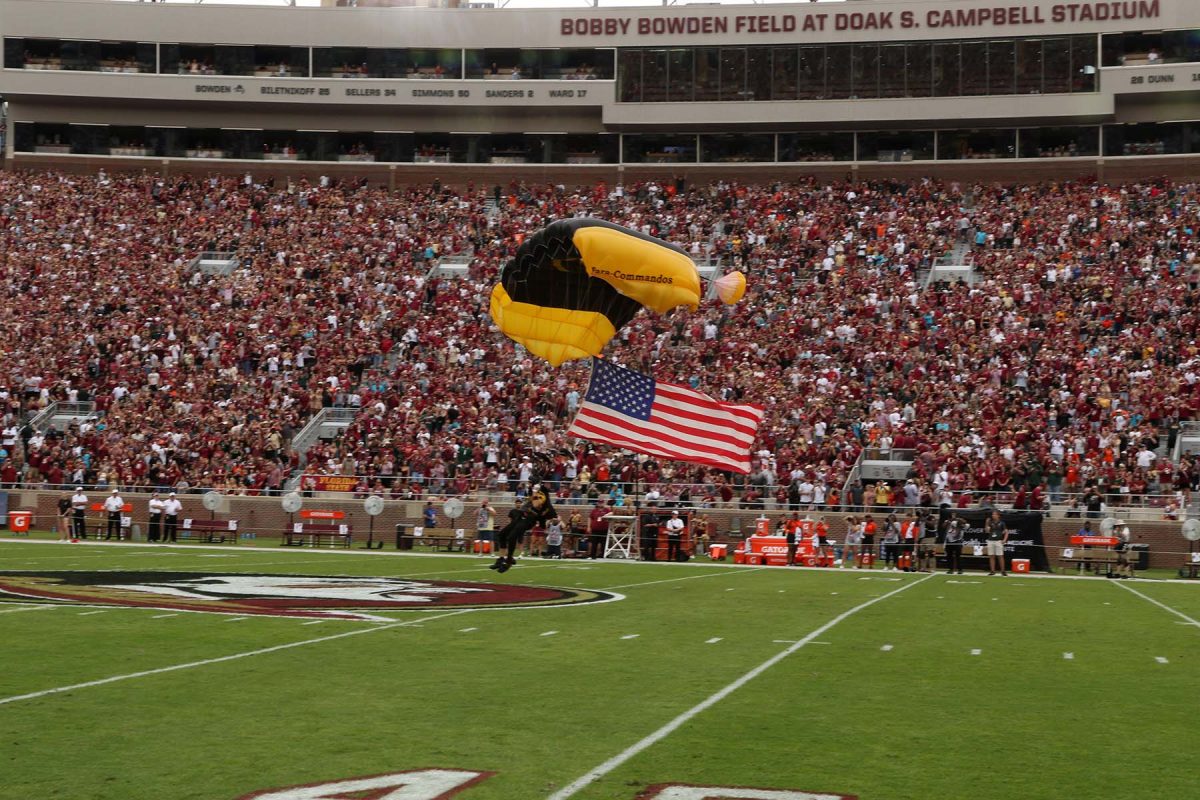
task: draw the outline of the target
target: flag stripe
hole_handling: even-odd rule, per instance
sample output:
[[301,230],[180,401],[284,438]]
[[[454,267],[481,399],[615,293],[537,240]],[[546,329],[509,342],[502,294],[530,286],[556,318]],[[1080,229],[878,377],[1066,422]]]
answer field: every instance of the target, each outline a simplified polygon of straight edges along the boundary
[[567,433],[580,437],[608,443],[647,454],[713,466],[722,469],[744,472],[749,472],[749,461],[748,456],[741,460],[737,457],[727,457],[695,451],[682,447],[668,447],[655,444],[655,440],[632,436],[621,428],[595,427],[589,422],[577,419]]
[[748,446],[756,434],[758,421],[747,424],[737,417],[719,411],[696,411],[693,406],[678,404],[671,401],[664,402],[656,396],[653,406],[655,412],[662,415],[668,415],[682,422],[688,422],[711,426],[713,430],[717,430],[737,435],[741,434]]
[[589,413],[584,416],[587,421],[605,425],[614,430],[635,429],[647,436],[653,436],[676,446],[688,447],[700,451],[719,453],[737,452],[741,448],[749,449],[749,442],[716,433],[694,433],[686,429],[660,422],[645,422],[633,420],[601,405],[584,403]]
[[658,383],[656,387],[656,399],[675,400],[692,406],[726,414],[739,418],[750,425],[757,425],[764,415],[764,410],[761,406],[749,405],[737,405],[718,402],[709,397],[687,387],[671,384]]

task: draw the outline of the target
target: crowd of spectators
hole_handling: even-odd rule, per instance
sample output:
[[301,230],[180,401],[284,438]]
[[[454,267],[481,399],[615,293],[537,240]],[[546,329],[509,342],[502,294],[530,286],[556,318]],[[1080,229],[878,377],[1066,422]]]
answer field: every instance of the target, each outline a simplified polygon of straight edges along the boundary
[[[668,503],[760,505],[767,498],[795,506],[970,504],[996,490],[1025,508],[1078,496],[1090,485],[1111,502],[1178,493],[1177,508],[1200,479],[1196,466],[1158,453],[1200,409],[1200,356],[1195,339],[1200,270],[1193,244],[1200,188],[1163,181],[1116,186],[1084,182],[1016,186],[958,186],[934,181],[849,183],[810,179],[772,185],[653,183],[630,186],[413,187],[392,192],[355,183],[257,182],[253,179],[8,173],[0,177],[0,253],[8,302],[0,310],[0,382],[6,429],[20,429],[19,441],[2,453],[0,480],[7,484],[203,488],[250,494],[278,492],[303,464],[290,439],[322,407],[360,409],[344,435],[307,451],[307,472],[362,476],[356,491],[398,497],[487,491],[523,493],[537,476],[550,478],[561,500],[634,490]],[[493,329],[487,311],[489,289],[523,234],[574,214],[596,216],[650,233],[749,274],[750,291],[740,305],[635,317],[608,346],[610,358],[730,401],[761,403],[767,410],[749,477],[725,475],[684,464],[631,459],[564,435],[589,378],[586,362],[555,369],[527,355]],[[842,490],[863,447],[874,457],[911,456],[911,481]],[[58,435],[20,427],[34,411],[55,401],[93,400],[99,415]],[[957,245],[969,249],[981,283],[922,286],[921,273]],[[211,249],[235,252],[241,263],[230,276],[195,271],[193,258]],[[473,255],[467,278],[428,276],[444,253]]]

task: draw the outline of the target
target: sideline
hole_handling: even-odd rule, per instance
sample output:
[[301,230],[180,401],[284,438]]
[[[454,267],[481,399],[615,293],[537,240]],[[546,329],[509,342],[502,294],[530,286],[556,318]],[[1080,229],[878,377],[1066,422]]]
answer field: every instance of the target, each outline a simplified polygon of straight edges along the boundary
[[924,577],[853,607],[811,632],[795,643],[743,675],[617,755],[586,773],[562,789],[548,796],[547,800],[565,800],[637,755],[665,738],[701,713],[719,702],[844,620],[873,605],[927,581],[937,573],[932,573]]
[[1182,613],[1151,597],[1136,590],[1122,582],[1116,581],[1112,581],[1113,585],[1130,592],[1176,616],[1180,617],[1195,626],[1200,627],[1200,622]]
[[143,677],[247,658],[369,633],[416,625],[470,612],[475,609],[463,609],[456,611],[413,620],[360,629],[302,641],[289,643],[251,651],[121,675],[24,694],[0,699],[0,706],[31,699]]

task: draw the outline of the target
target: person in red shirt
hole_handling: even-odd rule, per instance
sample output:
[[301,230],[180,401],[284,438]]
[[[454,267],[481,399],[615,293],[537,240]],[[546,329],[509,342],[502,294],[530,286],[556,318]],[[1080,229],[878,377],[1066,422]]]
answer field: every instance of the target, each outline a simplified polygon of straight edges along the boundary
[[605,498],[603,502],[594,506],[589,514],[589,559],[603,558],[609,526],[609,522],[606,518],[613,510],[610,498]]

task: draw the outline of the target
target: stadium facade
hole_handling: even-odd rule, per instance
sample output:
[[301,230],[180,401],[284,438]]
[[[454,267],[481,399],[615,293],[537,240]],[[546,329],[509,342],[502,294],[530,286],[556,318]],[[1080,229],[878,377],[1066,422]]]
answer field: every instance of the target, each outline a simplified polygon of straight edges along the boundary
[[0,90],[9,111],[4,157],[8,167],[242,170],[351,172],[393,182],[451,176],[514,177],[678,175],[835,173],[867,176],[930,172],[949,175],[1194,174],[1200,164],[1200,4],[1192,0],[1013,0],[1006,2],[931,0],[753,6],[534,10],[244,7],[46,0],[0,0],[3,59]]

